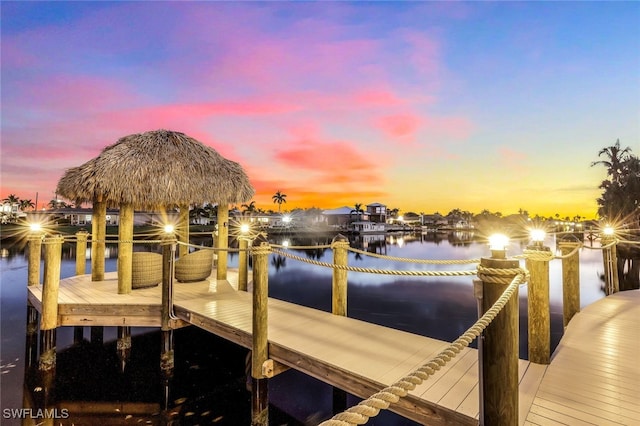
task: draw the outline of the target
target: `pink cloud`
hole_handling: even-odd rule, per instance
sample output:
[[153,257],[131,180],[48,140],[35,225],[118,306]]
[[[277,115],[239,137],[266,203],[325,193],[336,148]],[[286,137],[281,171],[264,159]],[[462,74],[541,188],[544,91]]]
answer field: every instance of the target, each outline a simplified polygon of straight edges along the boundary
[[376,126],[380,128],[387,136],[406,142],[413,142],[413,137],[421,124],[421,120],[416,114],[398,114],[396,115],[392,115],[384,116],[376,120]]

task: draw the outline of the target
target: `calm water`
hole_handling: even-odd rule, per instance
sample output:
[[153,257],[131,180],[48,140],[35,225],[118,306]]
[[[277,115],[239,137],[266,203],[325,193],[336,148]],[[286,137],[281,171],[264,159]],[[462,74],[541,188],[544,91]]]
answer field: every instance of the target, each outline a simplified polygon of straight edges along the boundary
[[[54,396],[59,401],[128,401],[163,405],[166,400],[176,414],[177,424],[250,424],[250,393],[246,390],[245,369],[246,350],[191,327],[175,332],[176,352],[174,377],[168,382],[163,382],[159,368],[160,334],[154,329],[133,329],[132,353],[123,372],[120,368],[115,346],[116,328],[105,328],[103,342],[91,342],[89,326],[84,329],[84,339],[81,344],[73,344],[73,327],[58,329],[57,341],[58,357]],[[477,319],[477,308],[471,284],[473,277],[402,277],[349,272],[348,316],[447,341],[453,341]],[[0,260],[1,328],[1,404],[3,408],[21,408],[25,381],[26,286],[27,268],[26,259],[21,248],[3,246]],[[315,424],[331,415],[332,387],[290,369],[269,382],[271,424]],[[467,234],[450,234],[366,236],[352,239],[351,245],[372,252],[391,256],[430,259],[469,259],[490,255],[485,244],[469,240]],[[269,296],[328,311],[331,309],[331,270],[276,255],[272,255],[270,261]],[[599,275],[603,270],[601,251],[584,249],[580,251],[581,305],[585,306],[604,296]],[[550,263],[552,347],[556,346],[562,332],[561,261],[555,260]],[[473,269],[473,265],[417,265],[401,262],[391,262],[349,252],[349,264],[364,267],[397,269],[452,270]],[[526,286],[520,290],[520,356],[526,358]],[[331,238],[312,239],[283,236],[272,236],[272,243],[281,244],[286,240],[292,245],[326,244]],[[367,423],[373,425],[415,425],[391,413],[384,413]],[[328,249],[295,251],[298,255],[325,262],[332,262],[332,251]],[[64,246],[62,276],[73,276],[75,268],[73,248]],[[156,415],[139,415],[131,411],[131,419],[160,425],[161,419]],[[521,254],[525,244],[514,242],[509,249],[509,255]],[[115,271],[116,259],[107,259],[106,271]],[[230,254],[229,267],[237,266],[237,254]],[[555,248],[555,241],[551,236],[546,245]],[[359,400],[349,395],[348,404],[354,404]],[[38,384],[27,379],[27,387]],[[13,424],[10,420],[2,419],[2,424]],[[201,244],[211,245],[204,239]]]

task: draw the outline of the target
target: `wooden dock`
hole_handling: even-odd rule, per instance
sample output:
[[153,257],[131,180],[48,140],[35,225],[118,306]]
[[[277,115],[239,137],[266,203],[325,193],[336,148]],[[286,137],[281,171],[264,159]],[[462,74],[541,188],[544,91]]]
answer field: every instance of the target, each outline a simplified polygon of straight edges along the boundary
[[586,307],[571,320],[544,376],[526,419],[526,425],[640,425],[640,290],[631,290],[613,294]]
[[[589,307],[572,321],[549,367],[521,360],[519,364],[519,424],[632,424],[639,415],[640,397],[638,366],[632,363],[633,348],[640,353],[637,319],[639,308],[632,309],[626,297],[615,295],[596,303],[610,306],[607,301],[629,308],[621,313],[605,307],[597,313]],[[352,319],[270,298],[268,316],[269,358],[358,396],[365,397],[389,385],[424,363],[447,346],[446,342]],[[160,326],[161,287],[136,290],[126,295],[118,295],[116,273],[107,273],[104,281],[91,282],[89,274],[61,280],[59,294],[58,326]],[[477,425],[479,416],[478,355],[476,349],[465,349],[444,368],[389,409],[422,424],[437,425]],[[179,320],[173,321],[176,327],[192,324],[247,348],[251,348],[252,298],[250,293],[236,290],[237,275],[229,271],[229,281],[208,280],[196,283],[174,283],[174,311]],[[39,311],[41,307],[42,286],[30,286],[28,299]],[[581,417],[576,414],[575,395],[581,394],[599,403],[585,401]],[[564,396],[558,392],[569,388],[568,383],[573,383],[579,390]],[[590,351],[572,350],[577,341],[590,347]],[[572,356],[575,351],[589,358],[579,362]],[[616,367],[591,367],[603,364],[603,357]],[[611,411],[610,415],[597,414],[592,411]],[[590,376],[581,370],[583,365],[589,370]],[[614,379],[607,379],[607,374],[616,374]],[[602,332],[602,338],[591,333]],[[603,391],[594,393],[594,386]],[[640,306],[636,297],[635,306]]]

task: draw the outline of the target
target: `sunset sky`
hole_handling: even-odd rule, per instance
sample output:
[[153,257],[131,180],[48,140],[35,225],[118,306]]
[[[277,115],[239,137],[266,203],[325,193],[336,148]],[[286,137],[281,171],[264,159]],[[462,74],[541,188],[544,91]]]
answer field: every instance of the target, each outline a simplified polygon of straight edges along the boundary
[[524,208],[532,214],[595,217],[599,183],[606,175],[604,167],[589,167],[600,149],[619,141],[640,155],[640,2],[110,2],[1,2],[1,59],[2,122],[0,198],[12,193],[45,204],[55,196],[54,190],[65,169],[82,164],[125,135],[163,128],[184,132],[243,165],[255,189],[258,208],[277,209],[271,198],[278,189],[288,195],[283,208],[310,207],[332,208],[380,202],[404,212],[447,213],[455,207],[477,213],[484,209],[509,214]]

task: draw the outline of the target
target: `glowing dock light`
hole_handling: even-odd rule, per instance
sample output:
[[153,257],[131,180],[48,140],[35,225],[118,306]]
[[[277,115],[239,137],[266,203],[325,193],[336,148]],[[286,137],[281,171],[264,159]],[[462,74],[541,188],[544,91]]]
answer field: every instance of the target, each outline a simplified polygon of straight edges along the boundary
[[245,223],[244,223],[240,225],[240,233],[245,235],[249,233],[250,229],[250,225]]
[[530,232],[530,237],[533,242],[535,246],[541,246],[546,237],[546,233],[544,230],[540,229],[532,229]]
[[282,246],[285,247],[289,247],[290,243],[289,240],[283,240],[282,242]]
[[168,234],[170,234],[174,233],[175,229],[174,225],[170,224],[166,224],[164,227],[164,232]]
[[30,231],[33,232],[38,232],[42,231],[42,225],[39,223],[30,223],[29,226]]
[[492,253],[492,257],[498,259],[502,259],[506,258],[506,248],[509,242],[509,238],[503,234],[494,234],[489,237],[489,247]]
[[615,231],[613,227],[609,225],[608,225],[603,228],[603,234],[607,236],[611,236],[614,235]]
[[291,221],[291,217],[289,215],[285,215],[284,217],[283,215],[282,222],[286,223],[290,223]]

